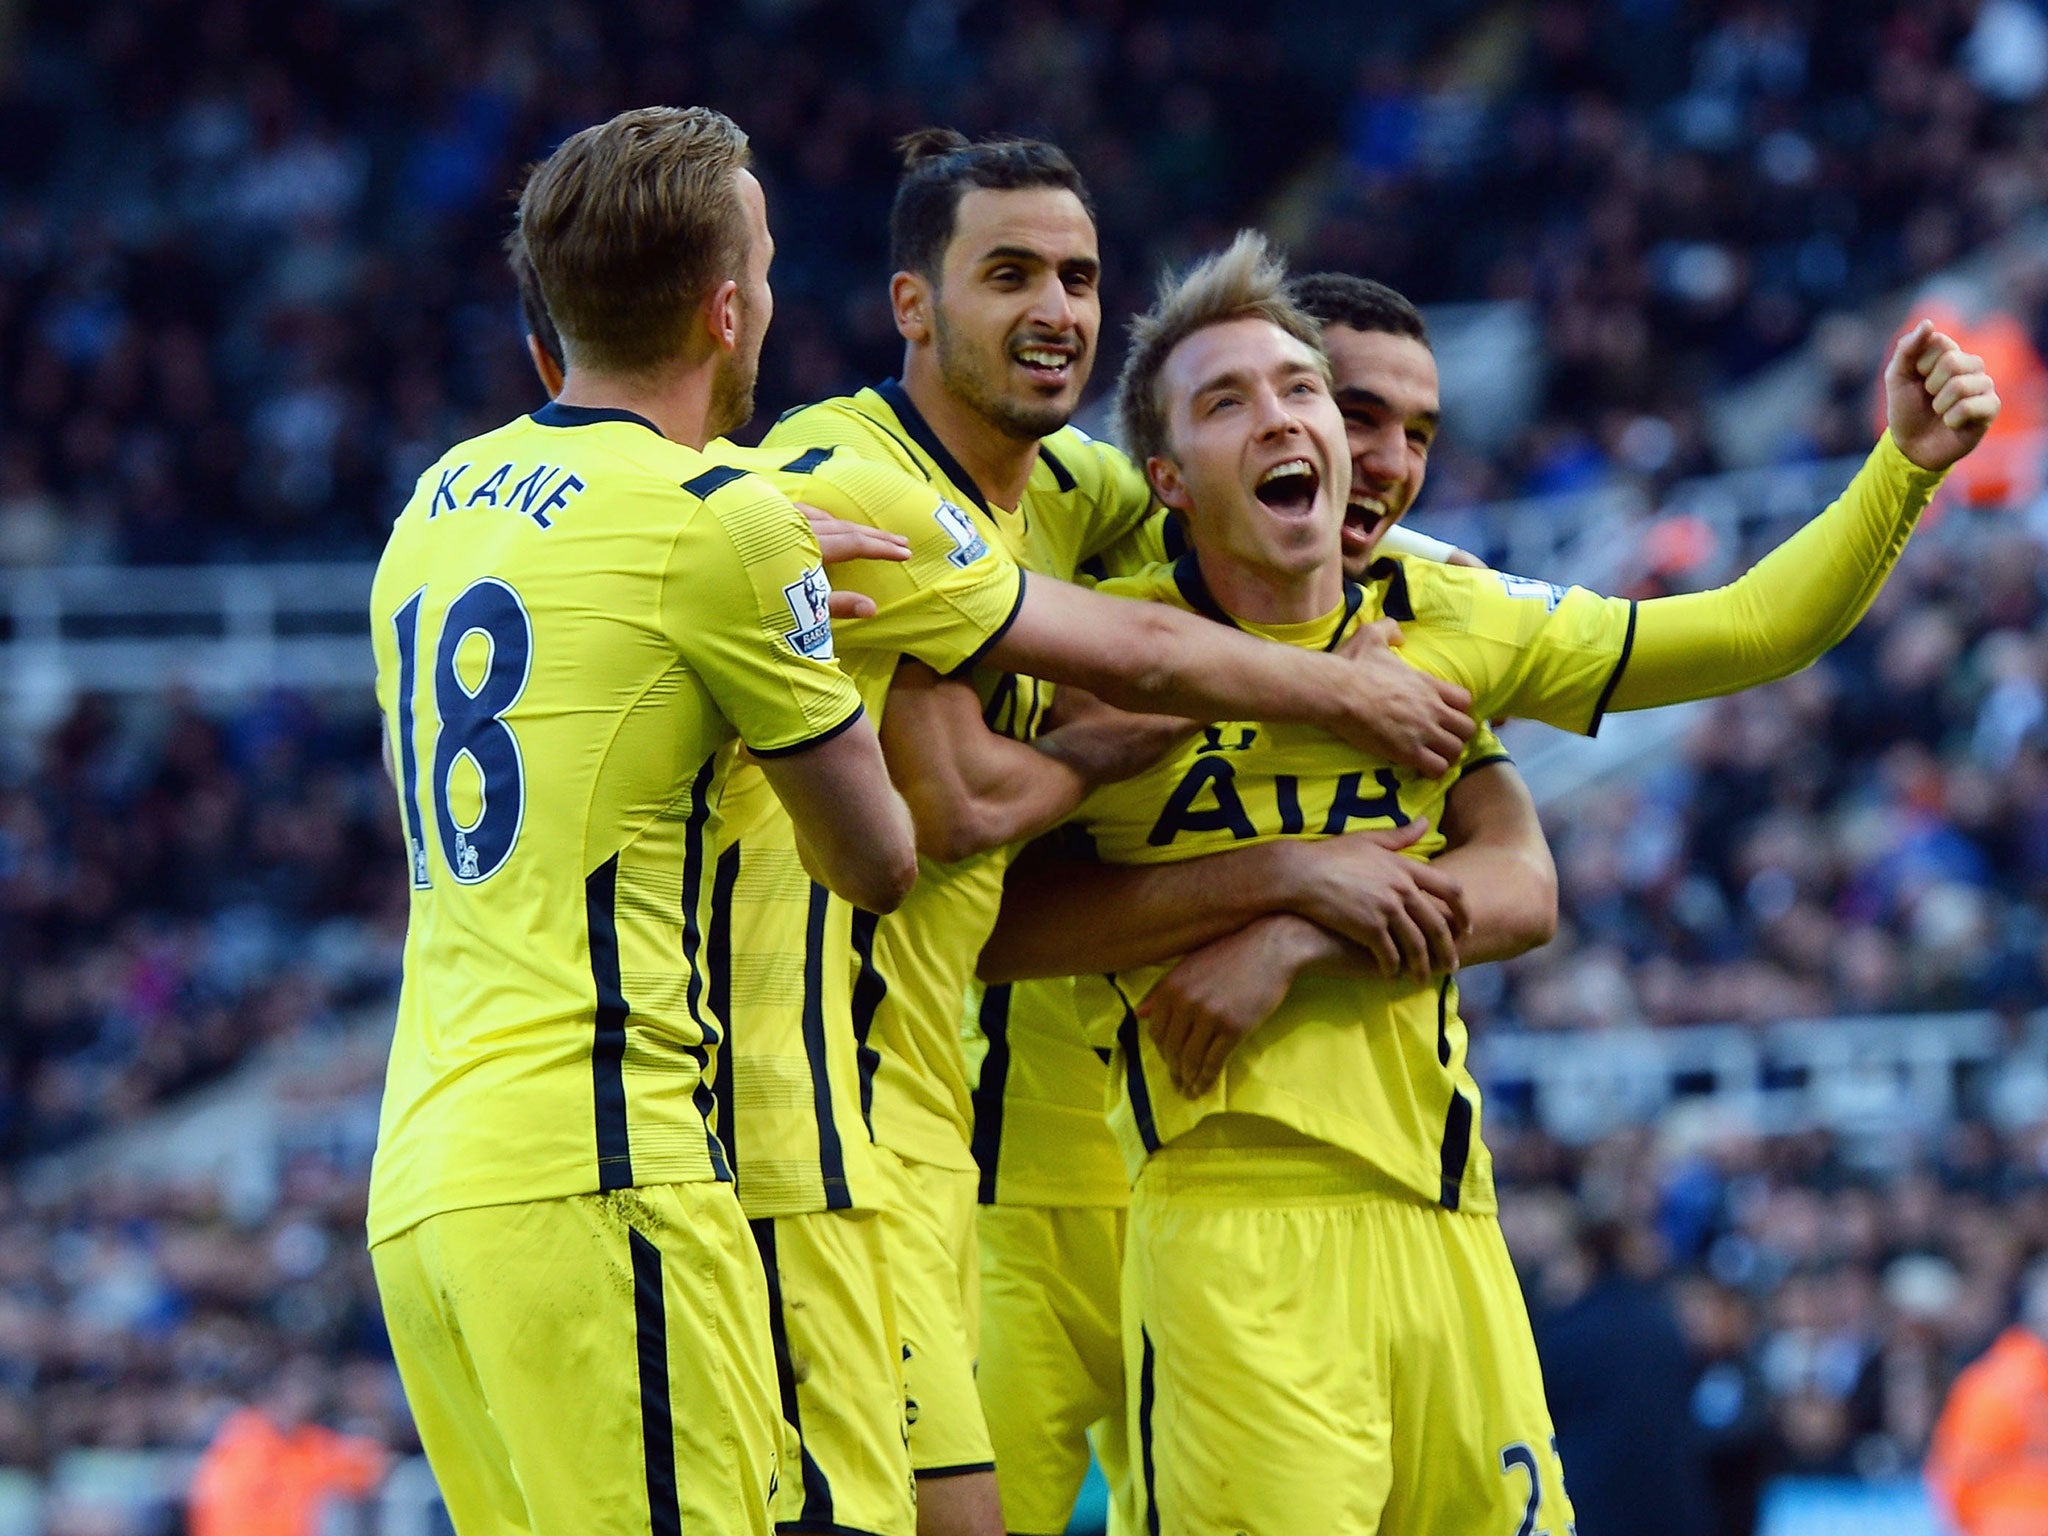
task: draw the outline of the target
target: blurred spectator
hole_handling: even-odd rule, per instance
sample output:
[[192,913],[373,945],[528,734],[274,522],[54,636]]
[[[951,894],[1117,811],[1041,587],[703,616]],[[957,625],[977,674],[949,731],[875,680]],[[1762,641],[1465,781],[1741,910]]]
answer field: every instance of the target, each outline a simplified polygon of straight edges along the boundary
[[383,1477],[389,1457],[375,1440],[338,1433],[316,1422],[321,1413],[324,1381],[318,1363],[299,1357],[285,1363],[256,1404],[236,1412],[223,1422],[194,1472],[188,1519],[191,1536],[321,1536],[323,1511],[337,1498],[362,1499],[372,1492]]
[[[1997,1337],[2001,1353],[2019,1333],[1998,1334],[2022,1263],[2048,1254],[2048,1119],[2006,1135],[1978,1120],[1938,1129],[1932,1146],[1892,1133],[1851,1146],[1815,1129],[1767,1136],[1723,1130],[1707,1140],[1632,1129],[1577,1148],[1497,1120],[1489,1132],[1500,1180],[1502,1228],[1528,1290],[1566,1472],[1584,1532],[1694,1530],[1676,1513],[1624,1522],[1601,1519],[1614,1490],[1646,1465],[1699,1494],[1701,1529],[1717,1536],[1753,1536],[1764,1486],[1786,1474],[1894,1482],[1922,1464],[1948,1384]],[[1615,1407],[1626,1400],[1641,1431],[1618,1431]],[[2048,1279],[2039,1268],[2032,1301],[2048,1307]],[[1595,1278],[1621,1276],[1610,1290]]]
[[1692,1370],[1668,1298],[1629,1269],[1630,1229],[1623,1221],[1594,1212],[1537,1278],[1537,1301],[1532,1313],[1550,1407],[1578,1528],[1596,1532],[1658,1532],[1662,1536],[1710,1536],[1703,1458],[1687,1399]]
[[1959,1376],[1942,1411],[1927,1466],[1928,1482],[1963,1536],[2032,1536],[2048,1527],[2048,1262],[2030,1271],[2022,1291],[2020,1321],[2000,1334],[1987,1353]]
[[[1302,264],[1356,269],[1432,301],[1518,300],[1540,317],[1546,356],[1540,410],[1493,456],[1453,438],[1434,473],[1438,499],[1587,485],[1623,475],[1659,482],[1713,468],[1704,406],[1718,391],[1802,344],[1827,317],[1851,314],[2012,230],[2048,193],[2040,137],[2048,27],[2029,0],[1559,0],[1502,9],[1446,0],[1402,9],[1058,0],[1018,7],[810,0],[722,9],[456,0],[421,9],[379,0],[114,0],[88,7],[45,3],[22,7],[0,68],[0,367],[0,561],[367,555],[434,449],[534,405],[497,247],[519,170],[576,128],[647,100],[701,101],[733,110],[750,132],[777,222],[782,316],[765,355],[760,400],[766,414],[880,376],[901,352],[885,307],[885,229],[895,135],[927,122],[1035,133],[1062,141],[1091,179],[1102,215],[1108,352],[1151,272],[1254,220],[1282,227]],[[1835,401],[1782,450],[1842,448]]]
[[1709,1530],[1713,1536],[1751,1536],[1756,1529],[1764,1487],[1771,1473],[1774,1446],[1767,1390],[1754,1358],[1756,1321],[1752,1303],[1740,1289],[1705,1275],[1691,1275],[1679,1288],[1679,1316],[1694,1371],[1689,1413],[1703,1452]]
[[0,772],[0,1156],[47,1151],[232,1067],[256,1047],[388,994],[404,929],[404,886],[388,787],[379,764],[375,722],[361,701],[326,710],[293,696],[248,699],[220,720],[185,701],[116,706],[88,696],[40,742],[29,772]]
[[2021,103],[2037,99],[2048,86],[2048,17],[2025,0],[1984,0],[1962,48],[1961,59],[1973,85],[1995,100],[2007,103]]

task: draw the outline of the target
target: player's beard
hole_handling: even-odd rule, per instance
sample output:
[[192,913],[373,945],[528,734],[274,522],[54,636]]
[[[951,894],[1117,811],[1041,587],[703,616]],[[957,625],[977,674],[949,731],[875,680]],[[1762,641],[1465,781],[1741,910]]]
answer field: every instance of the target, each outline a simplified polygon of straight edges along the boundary
[[725,437],[746,424],[754,414],[759,355],[743,356],[737,351],[718,366],[713,376],[707,421],[707,435],[711,438]]
[[983,359],[965,341],[957,341],[940,311],[934,315],[934,338],[941,383],[948,393],[1007,435],[1023,441],[1038,441],[1065,426],[1072,416],[1071,408],[1063,404],[1019,400],[1005,394],[999,382],[990,378]]

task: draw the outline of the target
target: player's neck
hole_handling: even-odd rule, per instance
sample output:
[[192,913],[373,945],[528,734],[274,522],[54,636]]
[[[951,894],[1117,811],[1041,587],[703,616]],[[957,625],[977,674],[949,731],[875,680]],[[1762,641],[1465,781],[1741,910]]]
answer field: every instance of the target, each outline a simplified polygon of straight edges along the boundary
[[701,451],[711,436],[708,428],[714,373],[712,366],[690,367],[680,366],[658,373],[626,375],[606,373],[588,368],[572,368],[556,398],[562,405],[628,411],[651,422],[664,438]]
[[1219,607],[1238,620],[1266,624],[1295,624],[1311,622],[1329,615],[1343,600],[1343,576],[1341,564],[1335,557],[1307,573],[1276,570],[1197,546],[1197,554],[1203,578]]
[[913,353],[907,360],[900,384],[932,431],[974,483],[974,487],[986,502],[1009,511],[1018,507],[1038,458],[1038,439],[1020,439],[1000,430],[951,394],[938,379],[936,366]]

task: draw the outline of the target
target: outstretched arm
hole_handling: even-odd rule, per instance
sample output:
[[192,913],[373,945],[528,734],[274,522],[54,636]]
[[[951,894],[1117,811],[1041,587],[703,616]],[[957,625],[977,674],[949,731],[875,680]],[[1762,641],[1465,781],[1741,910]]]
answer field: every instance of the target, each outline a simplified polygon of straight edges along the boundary
[[1646,601],[1637,608],[1633,644],[1608,708],[1637,709],[1730,693],[1786,676],[1807,666],[1847,635],[1874,600],[1946,470],[1976,446],[1997,416],[2000,401],[1981,361],[1923,320],[1901,339],[1885,372],[1888,430],[1841,498],[1734,583],[1716,590]]

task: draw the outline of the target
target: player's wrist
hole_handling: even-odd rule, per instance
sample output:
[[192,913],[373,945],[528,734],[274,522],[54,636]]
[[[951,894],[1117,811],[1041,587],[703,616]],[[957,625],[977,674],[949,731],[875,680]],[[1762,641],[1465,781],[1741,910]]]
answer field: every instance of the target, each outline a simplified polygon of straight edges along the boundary
[[1939,485],[1953,466],[1953,461],[1936,468],[1919,463],[1898,439],[1890,425],[1881,434],[1873,456],[1891,473],[1904,476],[1912,488],[1930,490]]
[[1355,740],[1361,732],[1373,732],[1383,724],[1384,690],[1376,685],[1372,675],[1392,654],[1383,647],[1346,657],[1331,653],[1314,656],[1322,671],[1312,679],[1320,709],[1311,723],[1346,740]]
[[[1456,557],[1465,553],[1456,545],[1403,525],[1398,525],[1387,530],[1380,543],[1379,553],[1407,558],[1416,558],[1439,563],[1453,563]],[[1481,563],[1474,559],[1474,565]]]
[[1317,923],[1296,913],[1284,912],[1271,915],[1260,921],[1260,938],[1266,961],[1291,981],[1319,960],[1328,958],[1332,946],[1325,943],[1330,937]]
[[1347,895],[1343,881],[1338,878],[1333,861],[1319,854],[1329,843],[1282,842],[1266,845],[1282,854],[1282,868],[1276,873],[1272,888],[1278,893],[1272,911],[1296,917],[1309,926],[1319,929],[1341,919]]

